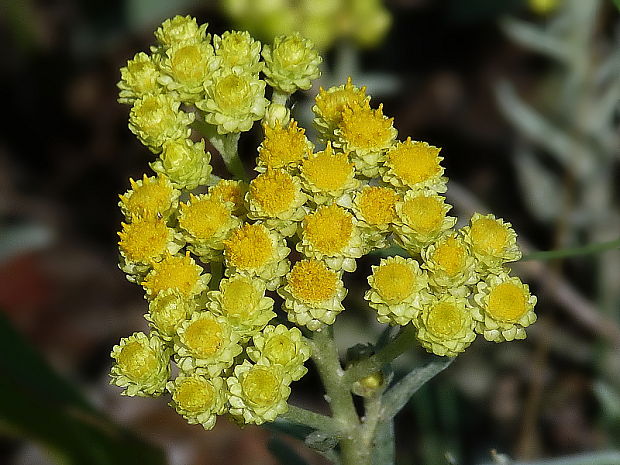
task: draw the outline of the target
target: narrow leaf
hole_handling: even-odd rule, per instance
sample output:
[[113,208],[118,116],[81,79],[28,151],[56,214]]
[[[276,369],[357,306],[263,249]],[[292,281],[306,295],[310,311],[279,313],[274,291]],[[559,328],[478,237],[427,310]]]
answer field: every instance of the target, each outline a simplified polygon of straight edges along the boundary
[[444,357],[421,368],[416,368],[399,381],[384,394],[382,402],[383,406],[381,417],[385,420],[393,418],[406,404],[415,392],[427,382],[450,365],[454,360],[454,358]]

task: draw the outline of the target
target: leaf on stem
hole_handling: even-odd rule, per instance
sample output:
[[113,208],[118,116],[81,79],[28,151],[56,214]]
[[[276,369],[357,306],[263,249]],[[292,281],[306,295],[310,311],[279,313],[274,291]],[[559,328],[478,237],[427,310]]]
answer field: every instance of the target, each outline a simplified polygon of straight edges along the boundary
[[415,392],[423,386],[427,382],[450,365],[454,360],[454,358],[446,357],[430,363],[422,368],[417,368],[413,370],[398,382],[384,394],[382,402],[383,406],[381,415],[384,420],[393,418],[406,404]]

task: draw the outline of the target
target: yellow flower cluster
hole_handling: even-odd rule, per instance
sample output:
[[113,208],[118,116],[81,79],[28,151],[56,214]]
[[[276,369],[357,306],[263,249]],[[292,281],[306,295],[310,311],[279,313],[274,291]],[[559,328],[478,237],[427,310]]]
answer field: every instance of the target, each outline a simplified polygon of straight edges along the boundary
[[[125,217],[119,237],[120,267],[131,281],[142,285],[148,305],[149,334],[135,333],[113,348],[112,383],[124,388],[125,395],[151,396],[169,392],[172,406],[189,421],[211,429],[218,415],[227,414],[237,422],[260,424],[286,412],[291,382],[302,378],[311,350],[301,331],[323,331],[344,309],[344,274],[355,271],[359,257],[398,244],[409,254],[385,258],[373,267],[365,297],[382,323],[416,326],[420,344],[434,354],[454,356],[471,344],[477,334],[498,342],[526,337],[524,328],[535,321],[535,299],[517,277],[510,277],[505,264],[521,257],[511,225],[490,215],[474,215],[469,225],[456,231],[445,197],[446,183],[438,147],[409,139],[398,141],[392,118],[384,116],[382,107],[372,108],[365,90],[350,82],[319,92],[313,108],[321,149],[317,149],[294,119],[273,121],[264,111],[267,105],[261,71],[279,93],[307,87],[320,59],[307,40],[294,36],[277,40],[260,61],[260,44],[245,33],[230,32],[212,40],[191,17],[174,17],[161,25],[150,61],[141,54],[124,69],[120,86],[122,100],[133,100],[129,126],[152,150],[161,151],[159,160],[151,165],[156,175],[133,181],[118,203]],[[200,120],[210,141],[229,131],[236,136],[262,117],[264,137],[258,149],[256,175],[250,182],[222,179],[210,185],[211,167],[202,142],[190,141],[183,120]],[[274,310],[274,297],[283,302]]]

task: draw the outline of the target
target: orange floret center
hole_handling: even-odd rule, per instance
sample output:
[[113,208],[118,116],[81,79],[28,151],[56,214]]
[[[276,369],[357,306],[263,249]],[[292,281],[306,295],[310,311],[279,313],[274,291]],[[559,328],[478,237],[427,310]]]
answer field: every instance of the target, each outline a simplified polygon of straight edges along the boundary
[[152,220],[139,219],[129,224],[123,223],[123,231],[119,233],[120,240],[119,247],[128,260],[138,262],[147,263],[164,255],[166,251],[170,236],[170,231],[163,220]]
[[387,164],[395,175],[408,185],[414,185],[431,179],[439,175],[441,171],[440,160],[438,156],[440,149],[432,146],[424,142],[414,142],[409,139],[408,140],[389,151],[387,155],[388,160]]
[[224,242],[226,259],[229,264],[241,270],[256,270],[265,266],[272,258],[274,254],[274,246],[266,228],[259,224],[247,224],[242,227],[234,231],[229,239]]
[[361,215],[366,222],[372,225],[386,225],[394,221],[396,216],[395,205],[398,199],[396,192],[390,188],[380,187],[368,187],[361,191],[358,203]]
[[141,185],[130,179],[132,190],[121,197],[122,203],[130,214],[148,217],[153,217],[160,216],[170,208],[171,204],[171,199],[174,191],[172,187],[166,183],[164,177],[150,178],[144,176]]
[[304,128],[298,128],[296,121],[292,121],[287,127],[282,128],[279,123],[273,128],[267,125],[264,126],[265,132],[265,138],[262,144],[259,148],[259,163],[271,168],[281,168],[288,165],[300,163],[302,159],[308,156],[310,151]]
[[339,254],[349,243],[352,237],[354,230],[353,218],[352,215],[336,205],[332,205],[319,208],[315,213],[307,215],[304,220],[303,227],[303,236],[311,245],[321,253],[328,255]]
[[288,283],[292,294],[297,298],[305,303],[314,304],[323,302],[334,297],[337,289],[338,278],[335,272],[327,268],[325,264],[317,260],[303,260],[295,264],[288,279]]
[[353,165],[349,162],[346,154],[342,153],[333,153],[329,144],[326,150],[319,152],[313,157],[303,161],[301,171],[307,181],[320,191],[325,192],[331,192],[343,189],[346,185],[347,181],[353,178],[354,170]]
[[375,110],[357,105],[352,107],[345,108],[340,126],[341,132],[341,136],[349,145],[352,149],[373,150],[380,150],[389,146],[396,135],[393,126],[393,118],[387,118],[383,115],[381,106]]
[[250,184],[250,193],[251,197],[267,215],[274,216],[289,210],[293,204],[299,191],[296,187],[291,176],[285,172],[274,170],[268,170],[267,172],[256,177]]
[[224,229],[230,223],[231,213],[225,204],[213,198],[206,197],[202,198],[196,197],[192,197],[189,203],[180,205],[179,226],[198,239],[209,239]]
[[149,274],[143,284],[148,289],[155,295],[166,289],[175,289],[184,296],[190,296],[194,294],[196,285],[200,278],[201,268],[188,256],[168,256],[159,263],[155,263],[153,269]]

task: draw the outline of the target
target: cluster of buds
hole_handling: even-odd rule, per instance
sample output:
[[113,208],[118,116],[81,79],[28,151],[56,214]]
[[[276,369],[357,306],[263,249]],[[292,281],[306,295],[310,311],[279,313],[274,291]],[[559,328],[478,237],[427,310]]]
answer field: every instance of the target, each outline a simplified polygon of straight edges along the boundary
[[[313,109],[320,148],[316,148],[282,103],[282,97],[311,86],[321,60],[311,43],[297,35],[278,37],[271,46],[262,46],[246,33],[230,32],[212,38],[191,17],[175,17],[158,28],[152,55],[138,54],[122,71],[120,101],[132,104],[129,127],[158,158],[151,166],[156,174],[131,183],[119,204],[126,219],[119,234],[120,267],[131,281],[143,286],[148,305],[149,334],[135,333],[113,348],[112,383],[124,388],[125,395],[155,396],[169,392],[172,406],[189,421],[211,429],[218,415],[227,414],[238,422],[260,424],[286,412],[291,382],[302,378],[311,347],[301,332],[322,331],[344,310],[344,274],[354,272],[361,257],[397,244],[407,255],[387,257],[373,268],[365,298],[381,323],[415,326],[421,346],[440,356],[455,356],[472,343],[478,333],[495,342],[525,338],[525,328],[536,320],[533,310],[536,299],[518,278],[510,276],[505,264],[521,257],[511,225],[491,215],[474,214],[468,226],[457,230],[444,196],[447,181],[437,147],[410,139],[398,141],[392,118],[385,117],[381,106],[373,108],[365,90],[350,82],[318,92]],[[215,137],[235,137],[261,119],[265,136],[257,151],[256,175],[251,181],[218,179],[211,175],[210,157],[202,140],[196,142],[194,121]],[[266,84],[273,88],[272,102],[265,97]]]

